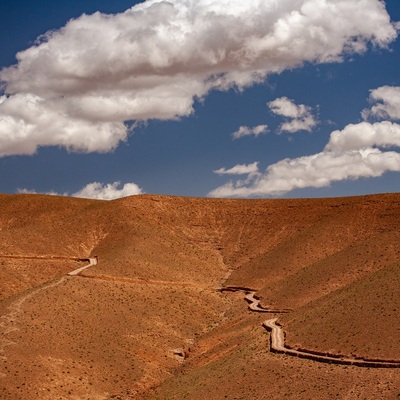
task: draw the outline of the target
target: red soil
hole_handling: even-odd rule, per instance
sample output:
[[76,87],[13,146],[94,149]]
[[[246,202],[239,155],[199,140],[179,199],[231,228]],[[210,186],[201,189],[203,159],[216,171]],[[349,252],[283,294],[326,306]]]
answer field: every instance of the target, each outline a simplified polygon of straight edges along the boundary
[[1,259],[0,346],[0,399],[109,399],[113,398],[200,399],[207,395],[217,399],[292,398],[395,399],[400,392],[400,377],[396,371],[358,369],[354,367],[319,365],[314,362],[269,353],[268,335],[260,325],[266,316],[250,312],[240,293],[222,293],[212,290],[221,286],[232,269],[226,284],[258,289],[262,305],[295,310],[280,318],[287,335],[288,343],[318,350],[373,357],[397,358],[400,354],[398,301],[400,212],[400,194],[338,199],[270,200],[225,200],[139,196],[108,202],[34,195],[0,195],[0,255],[55,255],[67,257],[99,256],[99,264],[84,271],[85,277],[59,277],[76,268],[76,262]]

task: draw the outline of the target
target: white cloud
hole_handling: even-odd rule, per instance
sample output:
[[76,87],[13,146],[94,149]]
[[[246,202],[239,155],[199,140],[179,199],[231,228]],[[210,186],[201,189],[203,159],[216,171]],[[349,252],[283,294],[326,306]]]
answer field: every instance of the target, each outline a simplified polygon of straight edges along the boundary
[[[15,154],[32,154],[41,146],[63,146],[73,151],[96,152],[110,151],[127,138],[129,128],[125,122],[152,119],[171,119],[192,114],[194,99],[204,97],[211,89],[224,90],[233,86],[244,88],[262,80],[269,74],[300,66],[305,62],[322,63],[342,61],[344,55],[365,52],[368,41],[379,47],[386,47],[397,35],[396,29],[385,9],[384,3],[378,0],[283,0],[277,1],[255,0],[148,0],[120,14],[106,15],[100,13],[85,15],[69,22],[60,30],[48,33],[34,46],[17,54],[18,64],[0,71],[0,79],[6,94],[0,100],[0,156]],[[284,129],[299,129],[289,125]]]
[[383,121],[377,123],[371,124],[367,122],[363,122],[356,124],[349,124],[342,130],[337,130],[331,133],[329,141],[325,148],[328,151],[341,151],[362,149],[374,146],[382,147],[385,148],[395,146],[400,147],[400,125],[389,121]]
[[286,97],[282,97],[267,103],[267,105],[274,114],[288,118],[290,120],[281,124],[279,128],[280,132],[286,132],[293,133],[302,130],[308,131],[309,132],[316,126],[317,122],[312,113],[312,108],[308,106],[302,104],[298,105],[291,100]]
[[371,102],[377,103],[369,110],[363,110],[362,115],[364,119],[366,119],[371,116],[379,118],[398,120],[400,119],[400,87],[388,86],[383,86],[371,91],[370,96]]
[[[91,199],[106,200],[111,200],[128,196],[138,195],[143,193],[142,189],[137,185],[133,183],[126,183],[121,187],[121,182],[115,182],[111,184],[103,184],[98,182],[94,182],[88,184],[83,188],[70,196],[74,197],[87,198]],[[39,194],[36,191],[27,189],[18,189],[17,192],[23,194]],[[60,194],[56,192],[52,191],[50,192],[40,193],[43,194],[61,196],[69,196],[69,193]]]
[[217,170],[214,170],[214,173],[221,175],[236,175],[253,174],[257,174],[259,171],[258,166],[258,162],[255,162],[251,164],[239,164],[229,169],[221,168]]
[[94,182],[87,185],[82,189],[71,196],[75,197],[88,198],[92,199],[107,200],[111,200],[128,196],[138,195],[143,193],[141,188],[137,185],[133,183],[127,183],[122,186],[120,182],[115,182],[111,184],[103,184],[98,182]]
[[388,171],[400,171],[400,153],[393,151],[383,151],[375,146],[386,147],[400,147],[400,125],[384,121],[379,123],[371,124],[364,122],[354,125],[348,125],[341,131],[332,132],[330,140],[323,151],[313,155],[290,159],[285,159],[269,166],[264,174],[260,174],[250,182],[242,181],[227,183],[209,193],[210,197],[240,197],[274,195],[280,195],[295,189],[311,187],[319,188],[328,186],[333,182],[361,178],[378,177]]
[[38,146],[58,145],[74,151],[97,152],[106,152],[115,148],[119,142],[125,140],[127,135],[127,129],[122,122],[109,122],[90,120],[83,118],[72,118],[68,113],[59,109],[56,99],[53,104],[31,94],[15,94],[0,104],[0,157],[15,154],[34,154]]
[[246,126],[242,126],[236,131],[232,134],[233,139],[238,139],[242,137],[249,136],[253,136],[258,137],[259,135],[267,133],[268,129],[268,125],[259,125],[251,128]]
[[56,196],[68,196],[68,193],[60,194],[54,191],[40,193],[34,190],[23,188],[18,188],[17,191],[18,194],[42,194]]
[[274,114],[294,119],[302,118],[302,117],[310,112],[310,108],[303,105],[297,105],[291,100],[286,97],[282,97],[268,103],[267,104],[270,109]]

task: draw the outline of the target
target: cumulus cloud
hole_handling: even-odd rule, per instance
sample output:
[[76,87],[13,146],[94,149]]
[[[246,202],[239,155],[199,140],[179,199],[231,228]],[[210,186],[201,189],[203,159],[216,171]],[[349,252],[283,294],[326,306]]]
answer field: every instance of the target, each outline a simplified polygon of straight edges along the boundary
[[342,130],[337,130],[331,133],[329,142],[324,149],[328,151],[341,151],[362,149],[374,146],[386,148],[395,146],[400,148],[400,125],[389,121],[384,121],[372,124],[367,122],[363,122],[356,124],[349,124]]
[[309,132],[316,126],[317,122],[312,113],[312,108],[308,106],[302,104],[298,105],[291,100],[286,97],[282,97],[267,103],[267,105],[272,112],[277,115],[282,116],[289,120],[280,125],[279,131],[284,132],[294,133],[298,131],[304,130]]
[[238,139],[247,136],[253,136],[258,137],[259,135],[267,133],[268,129],[268,125],[257,125],[259,126],[252,127],[242,126],[236,131],[232,134],[233,139]]
[[111,200],[128,196],[137,195],[141,194],[142,192],[141,188],[137,185],[133,183],[127,183],[122,186],[120,182],[115,182],[111,184],[103,184],[98,182],[94,182],[87,185],[82,189],[71,196],[75,197],[88,198],[92,199],[105,200]]
[[400,120],[400,87],[388,86],[384,86],[378,88],[371,91],[370,96],[370,102],[377,103],[371,107],[373,108],[363,110],[362,115],[364,119],[368,119],[370,116],[375,117],[381,119],[385,119]]
[[[211,89],[225,90],[233,86],[243,88],[263,80],[269,74],[300,66],[306,62],[318,63],[339,62],[347,55],[366,51],[369,42],[378,47],[385,47],[396,38],[397,32],[382,2],[378,0],[284,0],[276,1],[254,0],[148,0],[120,14],[108,15],[97,13],[71,20],[62,29],[44,34],[34,46],[17,54],[18,64],[0,71],[0,78],[4,94],[0,100],[0,156],[15,154],[32,154],[41,146],[63,146],[72,151],[103,152],[110,151],[126,139],[131,127],[129,121],[141,121],[149,119],[173,119],[192,114],[194,100],[204,97]],[[286,129],[299,129],[289,124]]]
[[365,177],[377,177],[388,171],[400,171],[400,153],[394,152],[382,152],[378,149],[369,148],[361,150],[347,151],[342,153],[322,152],[314,155],[291,159],[285,159],[269,166],[262,176],[249,186],[245,186],[242,182],[234,183],[230,182],[208,193],[210,197],[242,197],[272,195],[281,195],[292,190],[310,187],[319,188],[329,186],[332,182]]
[[295,189],[311,187],[319,188],[328,186],[333,182],[361,178],[378,177],[388,171],[400,171],[400,153],[395,151],[382,151],[378,146],[383,148],[394,147],[400,147],[400,125],[386,121],[373,124],[365,122],[347,126],[341,131],[332,132],[328,143],[322,152],[313,155],[290,159],[285,159],[269,166],[266,171],[251,182],[241,181],[227,183],[209,193],[210,197],[240,197],[274,195],[280,195]]
[[[93,182],[88,184],[83,188],[77,192],[70,195],[66,193],[61,194],[54,191],[42,193],[43,194],[61,196],[70,196],[74,197],[94,199],[103,200],[111,200],[128,196],[138,195],[143,193],[142,189],[134,183],[126,183],[122,186],[120,182],[115,182],[111,184],[105,184],[97,182]],[[39,194],[36,191],[27,189],[18,189],[17,192],[23,194]]]
[[217,170],[214,170],[214,173],[221,175],[238,175],[251,174],[255,174],[259,172],[258,166],[259,162],[255,162],[251,164],[239,164],[229,169],[221,168]]

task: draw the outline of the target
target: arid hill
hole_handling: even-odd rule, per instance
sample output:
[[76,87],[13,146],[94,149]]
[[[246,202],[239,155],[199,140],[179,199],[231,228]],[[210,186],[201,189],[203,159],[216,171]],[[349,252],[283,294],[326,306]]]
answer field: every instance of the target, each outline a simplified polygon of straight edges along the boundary
[[[322,363],[269,352],[269,333],[261,326],[264,320],[277,315],[286,335],[286,343],[292,347],[347,356],[400,361],[400,297],[398,293],[400,274],[400,194],[388,194],[353,198],[260,200],[201,199],[143,195],[108,202],[39,195],[0,195],[0,398],[6,400],[53,399],[202,399],[206,396],[217,399],[333,399],[398,399],[400,395],[400,369],[356,367]],[[293,310],[285,314],[249,312],[242,292],[222,292],[216,289],[228,286],[255,289],[263,307]],[[98,263],[73,277],[67,273],[84,265],[84,258],[98,256]]]

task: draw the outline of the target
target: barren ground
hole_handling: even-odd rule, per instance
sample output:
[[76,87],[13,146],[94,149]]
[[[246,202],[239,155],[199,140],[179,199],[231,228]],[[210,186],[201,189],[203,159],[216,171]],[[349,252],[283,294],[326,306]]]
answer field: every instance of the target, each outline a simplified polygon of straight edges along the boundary
[[[217,399],[333,399],[398,399],[400,395],[400,374],[398,369],[378,369],[326,364],[270,353],[269,334],[262,326],[267,314],[249,311],[242,293],[218,292],[218,287],[231,285],[256,289],[262,306],[294,309],[289,314],[277,314],[291,346],[367,358],[400,359],[400,297],[398,293],[400,274],[400,194],[350,198],[283,200],[225,200],[180,198],[144,195],[107,202],[36,195],[0,195],[0,398],[5,400],[56,399],[202,399],[206,396]],[[82,264],[67,258],[95,256],[99,256],[99,264],[84,270],[80,276],[66,276]],[[2,258],[9,255],[28,258]],[[64,257],[59,259],[34,257]]]

